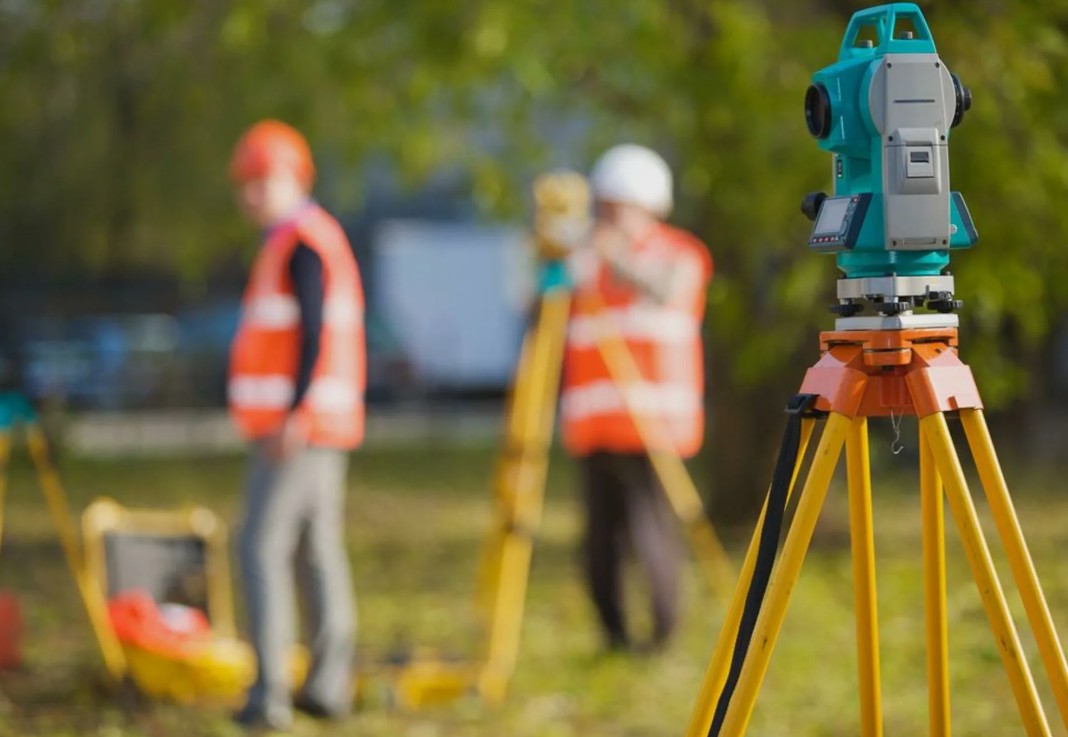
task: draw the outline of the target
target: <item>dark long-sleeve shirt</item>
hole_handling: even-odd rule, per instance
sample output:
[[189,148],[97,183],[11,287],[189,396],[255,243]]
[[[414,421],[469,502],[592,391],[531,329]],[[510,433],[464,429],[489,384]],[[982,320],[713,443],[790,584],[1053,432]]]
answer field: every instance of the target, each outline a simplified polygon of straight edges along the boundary
[[289,271],[295,295],[299,305],[301,334],[300,357],[295,382],[295,391],[292,407],[296,408],[306,395],[311,382],[315,366],[319,356],[322,331],[325,293],[322,260],[316,252],[302,241],[297,243],[289,264]]

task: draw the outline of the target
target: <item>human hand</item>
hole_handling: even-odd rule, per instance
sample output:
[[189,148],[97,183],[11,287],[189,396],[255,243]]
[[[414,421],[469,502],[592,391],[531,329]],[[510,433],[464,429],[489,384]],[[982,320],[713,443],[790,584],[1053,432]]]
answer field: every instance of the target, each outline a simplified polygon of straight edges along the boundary
[[283,461],[291,457],[307,446],[308,442],[308,434],[300,418],[294,414],[289,417],[278,431],[266,438],[266,447],[269,456],[277,461]]
[[625,231],[617,225],[602,220],[597,223],[591,238],[591,244],[598,255],[607,261],[613,261],[625,256],[630,249],[631,243]]

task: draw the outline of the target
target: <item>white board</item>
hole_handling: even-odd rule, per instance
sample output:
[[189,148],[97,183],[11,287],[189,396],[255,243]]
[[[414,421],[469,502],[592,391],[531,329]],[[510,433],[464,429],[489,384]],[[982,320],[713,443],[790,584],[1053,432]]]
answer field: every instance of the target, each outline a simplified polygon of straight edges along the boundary
[[429,387],[466,388],[507,386],[514,368],[532,295],[533,275],[525,231],[516,227],[413,220],[391,220],[380,223],[374,238],[375,306],[403,347],[417,378]]

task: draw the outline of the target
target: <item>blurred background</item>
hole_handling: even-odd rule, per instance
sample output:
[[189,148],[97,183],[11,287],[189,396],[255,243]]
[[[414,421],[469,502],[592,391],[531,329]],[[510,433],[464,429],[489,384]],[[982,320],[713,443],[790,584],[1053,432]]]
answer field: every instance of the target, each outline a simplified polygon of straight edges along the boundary
[[[779,407],[816,351],[816,331],[828,324],[835,267],[801,247],[809,224],[797,211],[801,195],[827,185],[828,161],[804,131],[800,101],[810,73],[834,58],[845,20],[861,3],[821,0],[745,2],[695,0],[558,3],[520,2],[283,2],[2,1],[0,11],[0,311],[6,319],[5,358],[22,360],[24,389],[75,414],[221,408],[225,359],[245,272],[259,238],[238,220],[225,174],[226,157],[239,131],[259,117],[280,116],[308,134],[321,170],[317,197],[343,220],[357,251],[370,300],[370,397],[379,409],[500,395],[506,385],[531,288],[523,238],[531,176],[552,166],[586,169],[596,152],[619,140],[637,140],[660,149],[676,168],[679,205],[674,220],[708,241],[718,265],[708,313],[714,468],[725,489],[735,490],[767,458]],[[1068,291],[1058,288],[1068,269],[1065,148],[1065,13],[1059,6],[988,0],[926,6],[941,52],[974,93],[975,103],[951,148],[954,181],[967,197],[983,240],[954,263],[964,308],[965,349],[991,405],[1013,409],[1018,438],[1028,449],[1048,448],[1048,414],[1068,393],[1068,353],[1063,318]]]
[[[240,486],[236,472],[192,480],[196,468],[237,467],[238,443],[224,414],[225,365],[244,281],[259,238],[239,219],[226,176],[227,155],[240,132],[259,117],[281,117],[308,135],[320,171],[315,195],[342,221],[355,247],[369,299],[369,450],[354,480],[385,494],[395,482],[427,495],[471,485],[470,508],[481,506],[505,394],[532,295],[532,264],[526,245],[530,180],[545,169],[564,166],[582,170],[606,147],[628,139],[662,151],[675,170],[678,206],[672,219],[707,241],[717,264],[707,312],[709,445],[694,465],[714,521],[745,536],[764,488],[782,425],[781,407],[817,354],[817,332],[831,325],[835,265],[803,247],[811,224],[798,211],[804,194],[829,185],[829,161],[805,130],[801,103],[811,73],[834,60],[849,14],[869,4],[844,0],[338,0],[0,0],[0,361],[45,412],[66,455],[76,500],[101,491],[122,497],[121,476],[178,479],[156,497],[131,489],[124,502],[199,499],[189,487],[228,510]],[[953,256],[962,314],[962,355],[973,368],[993,416],[995,437],[1009,466],[1027,474],[1036,499],[1063,489],[1068,383],[1068,124],[1068,4],[1019,0],[921,1],[942,57],[972,90],[975,103],[951,141],[953,187],[964,193],[980,234],[979,246]],[[696,682],[682,679],[675,722],[655,720],[604,734],[679,734]],[[549,539],[571,540],[569,470],[557,474],[560,525]],[[439,464],[455,476],[408,478],[411,463]],[[698,674],[713,628],[707,625],[686,672]],[[458,471],[447,458],[458,441],[487,450],[456,451],[472,468]],[[586,735],[613,721],[607,707],[587,724]],[[470,524],[472,550],[482,528]]]

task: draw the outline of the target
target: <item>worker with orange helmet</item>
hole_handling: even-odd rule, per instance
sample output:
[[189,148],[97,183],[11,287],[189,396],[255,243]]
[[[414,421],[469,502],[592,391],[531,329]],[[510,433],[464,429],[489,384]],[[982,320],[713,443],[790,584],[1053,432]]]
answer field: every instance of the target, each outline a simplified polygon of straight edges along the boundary
[[[243,725],[285,729],[291,724],[293,706],[320,717],[344,716],[350,706],[355,613],[348,561],[343,540],[343,513],[347,454],[363,441],[365,370],[364,299],[359,272],[350,244],[337,221],[309,197],[315,173],[309,146],[300,132],[281,122],[267,119],[252,126],[237,142],[229,167],[242,212],[265,233],[244,295],[239,326],[232,345],[228,391],[231,416],[243,436],[251,443],[251,461],[244,502],[244,523],[239,543],[251,638],[258,660],[258,676],[237,719]],[[288,659],[294,638],[294,572],[299,583],[310,634],[311,663],[308,678],[291,704]]]
[[[610,649],[627,649],[634,645],[626,625],[622,603],[622,559],[627,540],[646,571],[652,600],[653,630],[649,643],[655,648],[666,643],[677,622],[679,547],[673,519],[647,453],[653,449],[688,457],[699,451],[703,438],[703,376],[701,326],[713,261],[707,249],[695,236],[661,222],[672,209],[672,174],[666,162],[651,149],[626,143],[608,150],[596,163],[589,178],[597,216],[587,242],[593,247],[576,249],[571,258],[574,298],[565,351],[561,414],[565,447],[580,460],[586,508],[585,556],[588,585]],[[610,332],[623,337],[643,379],[632,385],[616,385],[597,347]],[[629,412],[634,408],[661,428],[667,447],[647,449]]]

